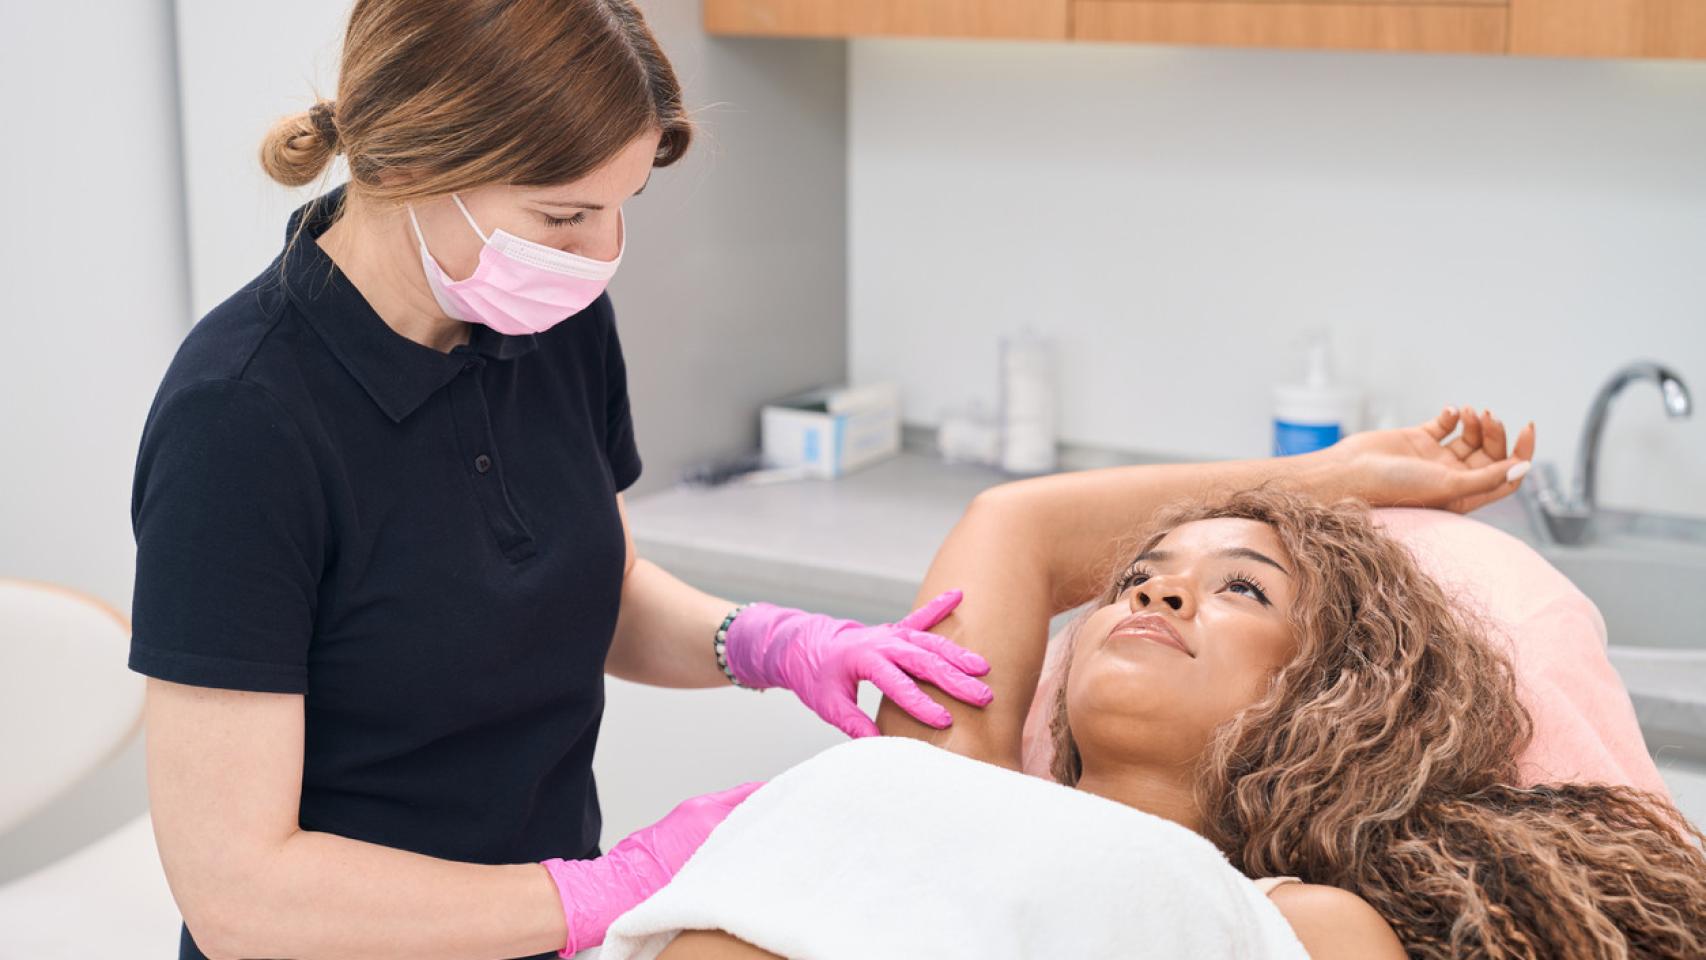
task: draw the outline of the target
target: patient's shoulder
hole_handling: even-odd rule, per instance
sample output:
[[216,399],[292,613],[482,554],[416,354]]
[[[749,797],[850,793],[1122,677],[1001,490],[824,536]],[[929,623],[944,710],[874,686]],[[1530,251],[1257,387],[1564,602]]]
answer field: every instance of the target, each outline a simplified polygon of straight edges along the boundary
[[659,955],[657,960],[784,960],[775,954],[752,945],[720,930],[690,930],[681,932]]
[[1285,883],[1273,888],[1270,897],[1302,943],[1312,960],[1334,960],[1338,958],[1406,958],[1406,952],[1390,926],[1370,904],[1352,892],[1332,886],[1302,883]]

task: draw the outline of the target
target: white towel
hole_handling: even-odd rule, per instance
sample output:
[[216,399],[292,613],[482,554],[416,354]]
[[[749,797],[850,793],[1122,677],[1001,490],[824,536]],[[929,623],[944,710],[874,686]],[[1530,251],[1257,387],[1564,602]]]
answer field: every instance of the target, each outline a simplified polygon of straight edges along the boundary
[[1177,824],[1102,798],[902,738],[867,738],[839,745],[786,772],[755,792],[720,825],[668,886],[612,924],[600,960],[653,960],[681,929],[719,929],[786,958],[814,960],[1162,957],[1308,959],[1278,910],[1206,840]]

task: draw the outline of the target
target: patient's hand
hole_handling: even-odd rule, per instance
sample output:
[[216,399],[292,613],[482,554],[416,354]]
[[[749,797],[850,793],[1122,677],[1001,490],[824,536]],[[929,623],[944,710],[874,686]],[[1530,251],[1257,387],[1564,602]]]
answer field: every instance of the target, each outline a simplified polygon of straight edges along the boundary
[[1435,418],[1411,427],[1353,434],[1332,447],[1327,453],[1351,469],[1349,491],[1376,506],[1429,506],[1465,513],[1515,492],[1533,456],[1535,436],[1532,422],[1525,426],[1507,455],[1507,434],[1503,423],[1487,412],[1447,407]]

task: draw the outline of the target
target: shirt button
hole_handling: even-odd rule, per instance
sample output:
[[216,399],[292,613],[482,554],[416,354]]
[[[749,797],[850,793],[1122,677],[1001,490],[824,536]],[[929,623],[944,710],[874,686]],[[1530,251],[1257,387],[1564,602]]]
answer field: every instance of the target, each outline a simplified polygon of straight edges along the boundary
[[474,459],[474,466],[478,473],[485,474],[491,469],[492,461],[488,455],[480,454]]

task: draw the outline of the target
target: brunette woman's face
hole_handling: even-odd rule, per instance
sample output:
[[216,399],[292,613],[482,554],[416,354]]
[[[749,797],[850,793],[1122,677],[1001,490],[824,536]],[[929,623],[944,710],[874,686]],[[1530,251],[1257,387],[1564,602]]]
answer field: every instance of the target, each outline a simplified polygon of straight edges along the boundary
[[[655,130],[634,139],[605,164],[577,180],[555,186],[529,187],[501,184],[471,189],[458,194],[475,222],[487,235],[498,228],[516,237],[597,260],[613,260],[622,246],[620,209],[625,202],[643,189],[650,175],[661,135]],[[413,208],[431,254],[454,280],[464,279],[474,272],[484,242],[459,211],[451,197],[446,196]],[[413,234],[405,220],[403,227],[413,245]]]
[[1100,757],[1193,764],[1215,728],[1262,697],[1275,673],[1298,653],[1289,616],[1294,598],[1292,564],[1271,527],[1253,520],[1219,518],[1186,523],[1172,530],[1128,567],[1116,599],[1093,613],[1077,634],[1066,691],[1069,722],[1087,766]]

